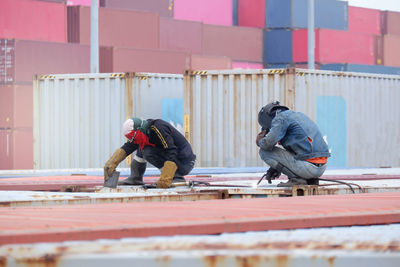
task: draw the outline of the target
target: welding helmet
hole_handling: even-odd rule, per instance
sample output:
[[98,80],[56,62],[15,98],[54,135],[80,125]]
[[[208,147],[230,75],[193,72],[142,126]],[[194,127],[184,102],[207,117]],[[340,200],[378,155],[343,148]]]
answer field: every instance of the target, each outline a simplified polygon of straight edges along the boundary
[[271,123],[273,119],[277,113],[282,111],[289,110],[289,108],[285,106],[280,105],[279,101],[273,101],[265,106],[261,108],[261,109],[258,114],[258,122],[262,128],[262,130],[269,130],[271,126]]

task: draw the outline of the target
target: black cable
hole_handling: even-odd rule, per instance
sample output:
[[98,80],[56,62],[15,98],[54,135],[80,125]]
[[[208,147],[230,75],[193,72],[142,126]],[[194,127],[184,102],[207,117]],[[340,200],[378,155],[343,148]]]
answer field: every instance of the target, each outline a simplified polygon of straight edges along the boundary
[[355,194],[355,192],[351,185],[348,183],[338,180],[334,180],[328,179],[318,178],[319,180],[324,181],[334,182],[346,185],[347,186],[351,189],[352,193]]

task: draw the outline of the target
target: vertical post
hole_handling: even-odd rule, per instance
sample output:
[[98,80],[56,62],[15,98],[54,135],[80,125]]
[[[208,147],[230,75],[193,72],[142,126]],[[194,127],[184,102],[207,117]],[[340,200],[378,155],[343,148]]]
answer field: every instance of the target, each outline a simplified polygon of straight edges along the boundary
[[99,4],[99,0],[91,0],[91,45],[90,50],[91,48],[90,57],[90,69],[91,73],[98,73],[99,71],[99,51],[98,30],[98,20]]
[[315,53],[314,55],[315,47],[315,38],[314,27],[315,29],[314,22],[314,0],[308,0],[308,68],[310,69],[314,69],[315,67],[314,63],[315,61]]

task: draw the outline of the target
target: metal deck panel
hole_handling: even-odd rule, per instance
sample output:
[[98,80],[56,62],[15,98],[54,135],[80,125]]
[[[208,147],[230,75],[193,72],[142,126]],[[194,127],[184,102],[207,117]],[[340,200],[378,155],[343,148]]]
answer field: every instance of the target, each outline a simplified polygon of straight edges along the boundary
[[112,238],[135,237],[211,234],[282,229],[381,224],[400,223],[400,193],[390,193],[362,194],[332,196],[313,196],[293,198],[272,198],[238,199],[180,202],[165,202],[125,203],[39,207],[0,208],[0,244],[44,242],[53,242],[71,240],[93,240],[101,238]]

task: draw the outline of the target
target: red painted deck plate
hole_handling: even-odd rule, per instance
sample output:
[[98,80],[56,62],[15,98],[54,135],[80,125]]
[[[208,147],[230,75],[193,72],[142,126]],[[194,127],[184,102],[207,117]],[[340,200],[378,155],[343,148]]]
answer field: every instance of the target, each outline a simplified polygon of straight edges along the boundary
[[377,193],[369,194],[314,196],[290,198],[240,199],[217,200],[186,202],[166,202],[124,203],[60,206],[7,208],[0,208],[0,244],[65,241],[70,240],[93,240],[103,238],[137,237],[208,234],[217,234],[225,232],[237,232],[320,227],[400,223],[400,193]]

